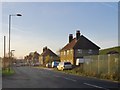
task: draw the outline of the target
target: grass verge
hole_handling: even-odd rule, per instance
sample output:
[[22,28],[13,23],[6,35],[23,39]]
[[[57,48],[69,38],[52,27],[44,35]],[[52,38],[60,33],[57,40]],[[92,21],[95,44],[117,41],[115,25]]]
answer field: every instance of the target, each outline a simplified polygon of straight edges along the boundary
[[[110,80],[111,81],[120,82],[120,74],[116,73],[110,74],[111,75],[104,73],[106,74],[102,73],[98,74],[94,72],[84,72],[83,69],[79,68],[81,67],[75,67],[77,68],[73,68],[72,70],[66,70],[60,71],[56,68],[51,68],[55,71],[58,72],[62,72],[62,73],[74,75],[87,77],[96,78],[103,80]],[[41,66],[37,67],[40,68],[45,68],[47,67]]]
[[[73,68],[72,70],[68,70],[58,71],[57,68],[54,68],[54,71],[63,72],[63,73],[75,75],[88,77],[101,79],[106,80],[108,80],[118,82],[120,81],[120,74],[114,74],[110,75],[106,74],[99,74],[99,75],[93,72],[89,73],[84,72],[83,70],[78,67],[79,68]],[[104,77],[103,78],[103,76],[104,76]]]
[[2,75],[5,76],[9,76],[14,74],[16,72],[12,69],[10,69],[10,71],[7,69],[3,70],[2,71]]

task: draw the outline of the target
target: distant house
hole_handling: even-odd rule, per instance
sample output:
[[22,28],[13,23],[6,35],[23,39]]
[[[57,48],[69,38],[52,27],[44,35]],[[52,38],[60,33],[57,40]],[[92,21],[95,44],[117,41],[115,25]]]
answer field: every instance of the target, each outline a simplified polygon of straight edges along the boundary
[[73,38],[73,34],[69,34],[69,43],[63,47],[60,51],[60,61],[68,61],[72,63],[74,66],[76,64],[76,60],[78,59],[82,59],[84,57],[82,56],[91,55],[95,55],[99,54],[99,51],[100,47],[95,44],[84,36],[80,34],[80,31],[77,31],[76,34],[76,38]]
[[30,54],[24,57],[24,61],[30,64],[33,63],[38,63],[39,61],[39,54],[36,50],[35,52],[28,53]]
[[35,63],[39,62],[39,52],[38,54],[36,50],[33,54],[33,63]]
[[49,62],[55,61],[59,61],[59,58],[53,51],[46,47],[43,48],[43,53],[39,56],[39,60],[40,64],[45,64]]

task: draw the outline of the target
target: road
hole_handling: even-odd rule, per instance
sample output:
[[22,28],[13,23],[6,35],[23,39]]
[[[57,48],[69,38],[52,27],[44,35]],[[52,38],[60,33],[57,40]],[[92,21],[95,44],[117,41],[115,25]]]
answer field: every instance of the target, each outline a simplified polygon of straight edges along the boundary
[[35,68],[31,67],[26,67],[26,66],[24,67],[15,67],[14,69],[16,73],[12,76],[5,76],[3,77],[2,86],[4,88],[94,88],[104,90],[111,90],[113,88],[118,88],[118,83],[109,81],[101,80],[94,78],[85,77],[73,75],[66,74],[59,72],[54,71],[50,69]]

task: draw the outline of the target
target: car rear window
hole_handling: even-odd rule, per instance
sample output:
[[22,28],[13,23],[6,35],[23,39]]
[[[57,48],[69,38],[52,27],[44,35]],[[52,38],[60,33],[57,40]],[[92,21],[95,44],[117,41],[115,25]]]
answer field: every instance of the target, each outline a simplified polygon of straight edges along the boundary
[[64,63],[65,65],[72,64],[70,62],[66,62]]
[[56,64],[59,64],[59,62],[56,62]]

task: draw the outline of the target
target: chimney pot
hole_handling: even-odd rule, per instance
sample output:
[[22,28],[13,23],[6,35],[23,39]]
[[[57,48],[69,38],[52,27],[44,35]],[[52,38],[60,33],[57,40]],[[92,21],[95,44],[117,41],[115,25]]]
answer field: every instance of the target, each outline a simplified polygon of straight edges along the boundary
[[76,36],[77,41],[80,37],[80,32],[81,31],[77,30],[76,35]]
[[69,44],[73,39],[73,34],[69,34]]
[[43,52],[47,50],[47,46],[43,48]]

